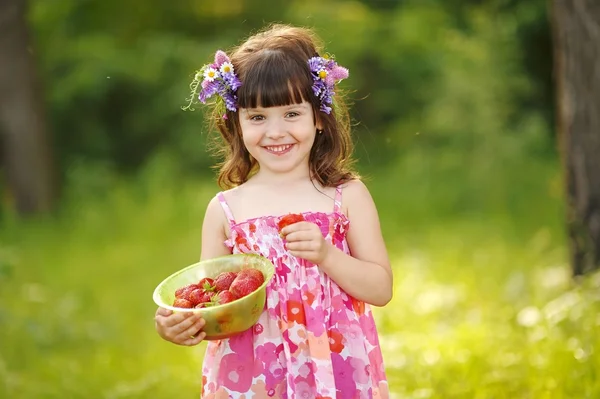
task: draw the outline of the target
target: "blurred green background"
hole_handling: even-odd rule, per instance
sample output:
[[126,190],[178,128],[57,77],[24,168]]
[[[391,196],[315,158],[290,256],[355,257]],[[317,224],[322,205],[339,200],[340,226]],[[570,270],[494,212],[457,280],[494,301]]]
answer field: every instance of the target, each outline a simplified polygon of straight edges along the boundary
[[162,341],[154,332],[152,290],[165,276],[198,260],[204,207],[218,189],[211,166],[217,160],[206,150],[209,137],[202,111],[182,112],[195,69],[210,60],[217,48],[228,49],[270,21],[312,26],[341,64],[350,68],[351,78],[342,83],[352,104],[359,168],[377,203],[395,274],[395,297],[387,307],[375,309],[393,398],[600,398],[598,344],[600,275],[591,275],[576,283],[571,279],[563,222],[563,179],[554,130],[551,37],[546,0],[315,1],[311,0],[145,1],[33,0],[28,14],[61,181],[61,200],[57,213],[23,220],[5,205],[0,216],[0,398],[147,398],[198,397],[203,346],[183,348]]

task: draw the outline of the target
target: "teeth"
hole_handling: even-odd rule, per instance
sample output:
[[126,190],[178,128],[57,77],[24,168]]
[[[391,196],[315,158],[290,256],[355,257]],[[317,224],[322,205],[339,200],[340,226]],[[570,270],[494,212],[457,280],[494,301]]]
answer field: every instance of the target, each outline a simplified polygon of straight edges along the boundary
[[288,149],[293,145],[289,144],[287,145],[273,146],[269,146],[267,147],[270,151],[275,152],[280,152],[284,151]]

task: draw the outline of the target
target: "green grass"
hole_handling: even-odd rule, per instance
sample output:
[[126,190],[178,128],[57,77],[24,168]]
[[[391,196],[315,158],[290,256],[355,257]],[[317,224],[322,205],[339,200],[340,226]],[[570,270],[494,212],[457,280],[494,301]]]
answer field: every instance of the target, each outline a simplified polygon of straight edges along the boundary
[[[431,194],[435,188],[418,184],[418,179],[391,169],[388,176],[380,174],[369,183],[377,200],[395,274],[395,295],[388,307],[375,309],[393,398],[600,398],[599,358],[596,353],[600,323],[600,274],[574,284],[569,275],[566,252],[560,230],[560,202],[548,196],[548,188],[555,184],[552,171],[537,173],[531,182],[515,179],[519,192],[514,206],[503,209],[490,187],[465,209],[442,212],[448,201],[462,201],[450,192],[452,184],[436,186],[445,193],[443,199]],[[206,203],[215,191],[207,183],[169,184],[167,178],[148,178],[135,185],[110,183],[110,190],[95,197],[73,195],[66,210],[58,217],[45,220],[20,221],[6,217],[0,231],[0,398],[143,398],[198,397],[203,344],[195,348],[178,347],[161,340],[154,331],[152,292],[157,283],[170,273],[199,259],[201,223]],[[396,176],[398,185],[390,191],[389,177]]]

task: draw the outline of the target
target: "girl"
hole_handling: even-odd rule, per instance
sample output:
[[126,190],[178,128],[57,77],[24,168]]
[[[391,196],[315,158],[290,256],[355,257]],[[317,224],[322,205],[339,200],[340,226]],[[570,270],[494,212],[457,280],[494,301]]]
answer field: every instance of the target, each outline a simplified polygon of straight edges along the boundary
[[[203,398],[388,398],[388,388],[375,324],[369,305],[385,306],[392,298],[392,274],[374,203],[367,189],[350,167],[351,145],[348,119],[334,90],[336,82],[348,76],[348,71],[332,59],[320,56],[313,33],[307,29],[275,24],[250,38],[233,52],[231,59],[222,51],[218,51],[213,64],[205,66],[196,76],[191,88],[204,104],[209,97],[216,98],[214,120],[226,144],[218,180],[220,185],[231,189],[217,194],[208,205],[203,225],[201,260],[233,253],[258,253],[270,259],[276,267],[276,273],[267,288],[266,307],[254,327],[230,339],[208,342],[203,365]],[[156,329],[162,338],[180,345],[195,345],[202,341],[204,321],[199,316],[168,311],[159,307],[155,315]],[[301,220],[281,228],[281,223],[290,212]]]

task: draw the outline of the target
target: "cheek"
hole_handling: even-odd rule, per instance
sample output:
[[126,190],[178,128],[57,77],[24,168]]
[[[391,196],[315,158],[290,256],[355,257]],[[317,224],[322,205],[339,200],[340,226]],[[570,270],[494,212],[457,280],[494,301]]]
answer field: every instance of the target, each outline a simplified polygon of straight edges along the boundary
[[251,131],[246,131],[242,136],[242,140],[245,148],[252,156],[256,158],[258,154],[260,138],[259,136]]
[[316,139],[316,133],[310,130],[308,130],[304,136],[304,137],[303,141],[310,145],[312,147]]
[[250,125],[243,125],[242,123],[241,127],[242,135],[242,139],[244,143],[247,147],[255,145],[259,142],[260,138],[258,132],[256,128]]

